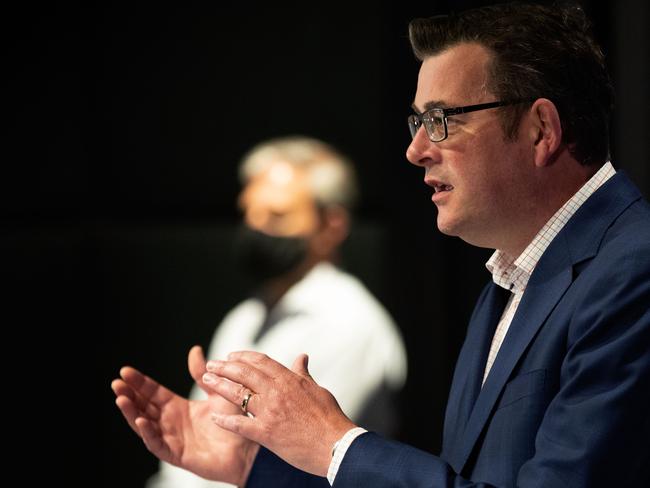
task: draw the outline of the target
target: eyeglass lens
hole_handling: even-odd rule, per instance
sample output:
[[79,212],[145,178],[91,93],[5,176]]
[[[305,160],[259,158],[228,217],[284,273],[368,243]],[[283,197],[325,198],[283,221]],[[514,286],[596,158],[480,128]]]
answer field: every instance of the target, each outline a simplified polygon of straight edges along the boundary
[[422,124],[424,125],[428,136],[433,141],[438,141],[445,138],[444,115],[439,113],[436,111],[430,111],[420,115],[412,115],[408,117],[408,122],[409,128],[412,138],[414,138],[418,130]]

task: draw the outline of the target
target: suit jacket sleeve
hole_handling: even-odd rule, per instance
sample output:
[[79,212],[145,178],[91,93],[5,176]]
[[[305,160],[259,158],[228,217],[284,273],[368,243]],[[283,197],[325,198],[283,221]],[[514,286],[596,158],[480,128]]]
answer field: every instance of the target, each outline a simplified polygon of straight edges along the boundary
[[374,433],[367,433],[357,437],[346,453],[332,488],[364,487],[383,488],[439,488],[443,487],[466,488],[491,488],[492,484],[474,483],[457,475],[445,461],[438,457],[415,448],[398,442],[387,440]]
[[331,488],[327,478],[312,475],[299,470],[290,465],[262,446],[259,451],[246,484],[246,488]]
[[[425,452],[401,443],[387,440],[374,433],[365,433],[357,438],[347,452],[333,488],[356,487],[393,487],[416,488],[448,486],[461,487],[492,488],[487,484],[475,484],[456,476],[447,464],[439,458]],[[331,488],[326,478],[312,475],[301,471],[288,464],[268,450],[262,447],[257,456],[245,488]]]

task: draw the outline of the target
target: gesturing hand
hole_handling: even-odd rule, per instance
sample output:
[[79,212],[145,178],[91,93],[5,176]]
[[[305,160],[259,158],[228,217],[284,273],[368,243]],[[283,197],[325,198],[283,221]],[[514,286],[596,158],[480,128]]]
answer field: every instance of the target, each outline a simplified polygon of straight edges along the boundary
[[316,384],[307,370],[308,358],[305,354],[298,356],[290,370],[263,354],[252,352],[237,352],[229,354],[228,361],[208,361],[207,366],[209,373],[203,374],[203,382],[215,392],[240,407],[249,393],[253,393],[248,402],[247,409],[254,417],[216,412],[212,417],[217,425],[265,446],[287,462],[304,471],[325,477],[331,460],[332,445],[355,425],[347,418],[330,392]]
[[[123,367],[120,372],[121,379],[114,380],[111,386],[117,396],[116,403],[132,429],[140,436],[149,450],[161,460],[188,470],[205,478],[227,482],[244,486],[259,446],[240,436],[219,428],[210,419],[211,412],[232,413],[241,412],[212,391],[207,401],[188,401],[131,367]],[[205,363],[200,346],[194,346],[188,356],[188,366],[193,377],[200,386]]]

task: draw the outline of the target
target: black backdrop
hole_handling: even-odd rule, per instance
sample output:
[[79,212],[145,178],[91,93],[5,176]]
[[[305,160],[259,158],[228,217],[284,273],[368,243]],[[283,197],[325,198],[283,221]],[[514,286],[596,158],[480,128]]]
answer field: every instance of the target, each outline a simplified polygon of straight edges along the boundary
[[[407,20],[488,2],[436,2],[430,5],[389,2],[354,11],[331,4],[243,2],[239,5],[181,6],[109,5],[60,10],[53,7],[9,16],[8,63],[10,126],[6,135],[10,151],[2,184],[2,216],[8,273],[7,330],[18,334],[6,343],[26,355],[39,372],[47,364],[46,382],[37,388],[39,401],[25,409],[36,417],[57,418],[40,439],[49,455],[64,454],[53,476],[107,486],[140,486],[157,464],[121,419],[108,386],[122,364],[134,364],[182,393],[191,387],[185,366],[185,352],[195,343],[206,345],[216,323],[245,292],[228,260],[230,234],[236,222],[236,162],[252,144],[272,136],[300,133],[331,141],[356,162],[362,188],[356,229],[345,251],[345,263],[381,298],[402,328],[409,354],[409,380],[400,400],[403,421],[397,438],[437,453],[448,385],[473,302],[488,276],[482,264],[490,254],[435,231],[435,210],[420,170],[407,164],[404,154],[409,138],[405,121],[414,92],[418,66],[409,50],[406,33]],[[613,129],[615,165],[628,171],[647,196],[650,192],[648,164],[648,8],[642,0],[615,2],[585,2],[617,83],[618,105]],[[25,381],[19,373],[16,393],[25,395]],[[34,438],[25,436],[24,449],[33,449]]]

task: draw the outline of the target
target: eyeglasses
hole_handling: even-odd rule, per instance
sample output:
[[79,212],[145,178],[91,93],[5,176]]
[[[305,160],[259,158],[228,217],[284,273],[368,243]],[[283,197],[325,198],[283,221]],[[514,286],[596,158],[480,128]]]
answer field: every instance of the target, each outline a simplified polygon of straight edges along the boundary
[[413,139],[422,125],[424,127],[431,142],[439,142],[445,140],[448,136],[447,117],[455,115],[521,103],[531,101],[526,99],[518,99],[520,100],[503,101],[499,101],[453,108],[434,108],[426,111],[420,114],[413,114],[408,117],[408,121],[409,129]]

